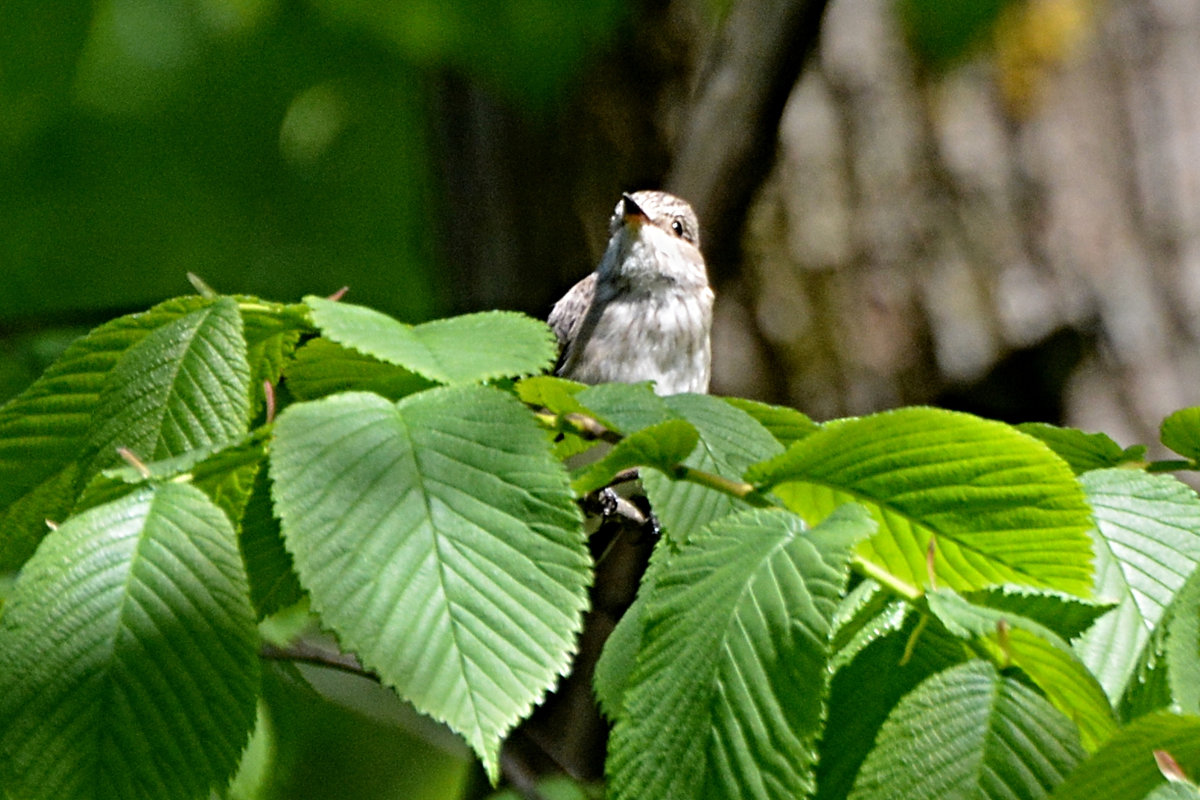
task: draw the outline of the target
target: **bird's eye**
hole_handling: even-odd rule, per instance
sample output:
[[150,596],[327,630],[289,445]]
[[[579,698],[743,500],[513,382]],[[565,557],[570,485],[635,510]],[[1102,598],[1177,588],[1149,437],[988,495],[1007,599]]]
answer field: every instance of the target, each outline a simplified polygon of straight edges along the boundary
[[679,237],[684,238],[685,229],[682,220],[677,218],[672,222],[671,227],[672,231]]

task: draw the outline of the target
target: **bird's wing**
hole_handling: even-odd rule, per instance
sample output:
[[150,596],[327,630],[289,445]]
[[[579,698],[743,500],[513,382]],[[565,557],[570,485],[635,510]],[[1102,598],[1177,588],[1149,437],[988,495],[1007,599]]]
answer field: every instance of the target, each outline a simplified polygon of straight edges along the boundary
[[559,346],[559,357],[554,371],[557,375],[569,356],[570,345],[575,340],[579,333],[595,294],[596,274],[592,273],[575,284],[554,306],[548,318],[548,323],[557,337]]

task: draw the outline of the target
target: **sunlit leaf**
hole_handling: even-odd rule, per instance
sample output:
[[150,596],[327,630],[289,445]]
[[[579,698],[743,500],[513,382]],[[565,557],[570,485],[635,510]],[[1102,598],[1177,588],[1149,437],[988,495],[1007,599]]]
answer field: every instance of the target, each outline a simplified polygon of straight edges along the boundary
[[786,447],[818,430],[820,426],[806,415],[792,408],[774,405],[737,397],[724,397],[725,402],[745,412],[755,419],[782,445]]
[[656,394],[650,382],[634,384],[611,383],[589,386],[575,393],[574,399],[603,425],[619,433],[628,434],[677,416],[668,405],[665,399]]
[[1200,407],[1192,407],[1177,411],[1168,416],[1161,424],[1160,434],[1163,444],[1178,453],[1194,460],[1200,460]]
[[1144,459],[1146,450],[1145,446],[1135,446],[1124,449],[1104,433],[1086,433],[1076,429],[1059,427],[1043,423],[1026,423],[1016,426],[1019,430],[1041,440],[1070,465],[1078,475],[1091,470],[1114,467]]
[[746,479],[771,491],[812,523],[846,501],[861,502],[873,511],[880,523],[880,532],[858,548],[861,557],[879,569],[879,577],[916,587],[930,584],[928,561],[931,546],[937,584],[965,591],[1003,584],[1021,584],[1088,596],[1092,591],[1091,514],[1073,473],[1044,444],[1001,423],[955,412],[916,407],[834,422],[793,444],[783,455],[749,469]]
[[1200,500],[1192,490],[1170,475],[1150,475],[1139,471],[1116,469],[1090,472],[1081,477],[1095,514],[1096,595],[1099,600],[1118,603],[1117,608],[1097,621],[1075,645],[1084,663],[1093,671],[1114,703],[1120,698],[1132,676],[1139,655],[1169,605],[1190,574],[1200,565]]
[[1194,571],[1175,596],[1140,652],[1119,704],[1119,710],[1126,719],[1135,718],[1154,711],[1168,709],[1193,714],[1200,714],[1200,569]]
[[539,375],[520,380],[516,386],[517,395],[524,402],[533,406],[541,406],[557,414],[578,413],[586,411],[574,396],[585,388],[584,384],[549,375]]
[[517,313],[493,311],[436,320],[418,325],[408,325],[373,309],[311,296],[304,301],[311,308],[315,324],[330,340],[378,359],[401,366],[438,383],[451,384],[475,383],[497,378],[529,375],[544,371],[552,365],[557,355],[557,341],[546,323]]
[[1200,714],[1200,569],[1194,572],[1176,596],[1167,625],[1166,661],[1172,701],[1180,709],[1189,714]]
[[815,748],[823,716],[831,617],[845,584],[851,547],[873,527],[867,513],[847,505],[814,530],[805,531],[799,518],[782,511],[748,511],[726,517],[691,538],[663,569],[646,610],[646,632],[611,740],[608,759],[609,793],[615,798],[693,797],[792,798],[814,789]]
[[322,338],[316,338],[303,345],[286,369],[287,387],[296,398],[303,400],[313,399],[344,391],[370,391],[392,400],[397,400],[412,393],[432,387],[436,383],[402,367],[385,362]]
[[[782,446],[750,415],[714,397],[695,394],[680,394],[663,398],[664,404],[675,414],[689,421],[699,433],[699,444],[683,462],[687,466],[723,477],[736,478],[752,464],[782,452]],[[673,480],[662,474],[646,474],[642,479],[655,513],[669,535],[679,542],[685,541],[690,533],[729,513],[747,508],[748,504],[727,493],[692,483]]]
[[1049,590],[1038,590],[1017,586],[1001,586],[967,593],[964,598],[975,605],[984,606],[999,612],[1015,614],[1038,623],[1053,631],[1064,640],[1071,640],[1089,628],[1098,619],[1113,608],[1113,604],[1083,600],[1077,597]]
[[831,667],[836,670],[853,660],[863,649],[879,638],[900,629],[911,612],[911,608],[906,604],[896,600],[893,594],[871,579],[865,579],[842,599],[833,620],[834,630],[832,645],[835,651]]
[[495,388],[458,387],[427,390],[394,404],[372,393],[347,393],[289,407],[278,420],[270,465],[284,539],[314,608],[343,644],[419,709],[447,723],[464,737],[496,777],[500,741],[568,668],[587,600],[590,560],[581,531],[581,518],[560,465],[552,459],[546,438],[518,400]]

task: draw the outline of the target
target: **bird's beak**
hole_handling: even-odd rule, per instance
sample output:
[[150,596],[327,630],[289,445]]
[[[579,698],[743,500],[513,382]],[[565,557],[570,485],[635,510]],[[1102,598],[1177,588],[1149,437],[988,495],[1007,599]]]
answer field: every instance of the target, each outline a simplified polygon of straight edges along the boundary
[[648,221],[648,216],[645,212],[627,192],[622,194],[623,212],[622,214],[623,222],[628,223],[635,220],[642,222]]

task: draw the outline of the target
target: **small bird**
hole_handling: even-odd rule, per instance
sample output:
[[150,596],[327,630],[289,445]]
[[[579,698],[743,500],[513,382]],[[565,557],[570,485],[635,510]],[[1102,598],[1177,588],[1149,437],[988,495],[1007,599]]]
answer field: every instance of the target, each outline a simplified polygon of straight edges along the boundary
[[584,383],[653,381],[659,395],[708,391],[711,368],[710,336],[714,295],[709,285],[705,263],[699,248],[699,224],[689,203],[662,191],[640,191],[620,197],[611,219],[609,243],[597,269],[570,289],[554,306],[547,321],[558,338],[561,352],[555,374]]

